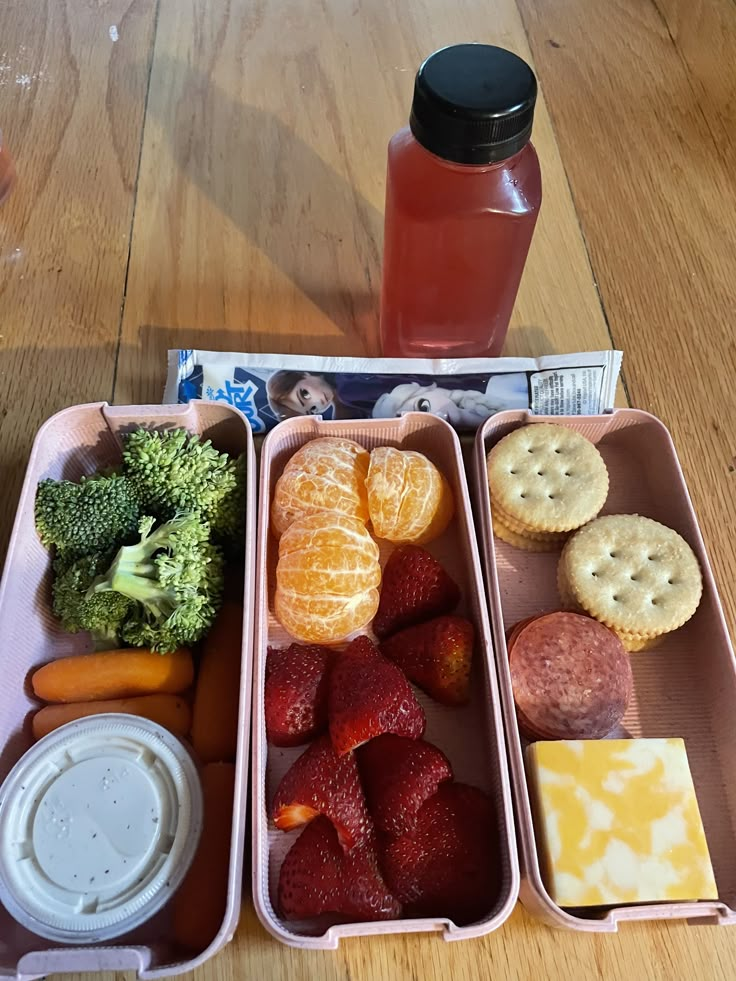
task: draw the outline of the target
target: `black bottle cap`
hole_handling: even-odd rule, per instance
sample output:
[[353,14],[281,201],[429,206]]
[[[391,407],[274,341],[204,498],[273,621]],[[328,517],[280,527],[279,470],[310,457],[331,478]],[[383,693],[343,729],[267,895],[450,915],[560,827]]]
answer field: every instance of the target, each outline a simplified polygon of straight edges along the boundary
[[511,52],[499,47],[480,44],[460,44],[438,50],[426,59],[417,73],[410,119],[411,131],[419,143],[435,155],[450,161],[466,164],[485,164],[505,159],[517,153],[530,140],[537,90],[536,76],[526,62]]

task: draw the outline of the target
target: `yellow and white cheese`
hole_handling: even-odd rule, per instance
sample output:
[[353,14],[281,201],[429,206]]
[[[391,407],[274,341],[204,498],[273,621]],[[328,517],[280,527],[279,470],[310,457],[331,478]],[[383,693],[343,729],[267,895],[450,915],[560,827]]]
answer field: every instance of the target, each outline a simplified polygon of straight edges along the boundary
[[561,907],[605,906],[645,902],[717,899],[716,885],[683,739],[658,739],[541,741],[529,745],[526,754],[544,882],[553,900]]

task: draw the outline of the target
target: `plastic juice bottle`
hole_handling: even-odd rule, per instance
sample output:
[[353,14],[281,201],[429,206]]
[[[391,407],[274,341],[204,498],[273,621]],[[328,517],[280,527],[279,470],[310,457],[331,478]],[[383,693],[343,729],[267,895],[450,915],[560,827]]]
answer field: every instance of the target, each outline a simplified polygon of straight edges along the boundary
[[409,127],[398,132],[389,142],[381,310],[381,332],[383,355],[397,357],[466,357],[499,355],[504,341],[541,202],[541,179],[537,156],[530,140],[537,89],[536,79],[530,67],[516,55],[499,47],[477,44],[462,44],[438,50],[424,62],[417,73]]
[[13,161],[3,143],[2,133],[0,130],[0,205],[9,193],[14,182],[15,172]]

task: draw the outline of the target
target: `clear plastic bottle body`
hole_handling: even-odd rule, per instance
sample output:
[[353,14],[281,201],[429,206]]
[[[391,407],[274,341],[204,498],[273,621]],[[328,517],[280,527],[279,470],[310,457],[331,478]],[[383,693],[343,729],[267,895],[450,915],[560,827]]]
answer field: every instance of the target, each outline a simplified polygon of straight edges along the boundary
[[460,165],[437,157],[420,145],[407,127],[396,134],[389,143],[386,200],[381,316],[382,351],[386,357],[459,357],[498,356],[504,342],[541,202],[541,176],[536,154],[530,142],[509,159],[487,165]]
[[15,170],[12,158],[3,143],[3,138],[2,131],[0,131],[0,205],[4,201],[12,188],[15,178]]

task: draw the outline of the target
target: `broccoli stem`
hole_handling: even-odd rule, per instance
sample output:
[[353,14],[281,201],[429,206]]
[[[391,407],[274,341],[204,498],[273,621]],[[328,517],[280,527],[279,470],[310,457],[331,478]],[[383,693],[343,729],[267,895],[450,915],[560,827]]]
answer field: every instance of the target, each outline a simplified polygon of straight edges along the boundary
[[157,579],[157,569],[155,563],[148,561],[135,562],[135,561],[120,563],[118,559],[111,568],[109,576],[114,576],[118,574],[122,576],[131,575],[146,579]]
[[94,588],[98,590],[113,590],[143,604],[158,616],[168,617],[177,606],[176,596],[173,590],[162,589],[157,581],[138,574],[134,565],[133,569],[124,568],[112,569],[108,581]]
[[120,637],[116,631],[111,629],[106,631],[96,630],[92,632],[95,651],[100,651],[115,650],[121,647]]
[[154,518],[145,518],[140,525],[141,541],[134,545],[123,546],[119,551],[107,574],[96,579],[86,594],[114,591],[142,604],[151,616],[165,619],[173,614],[180,602],[175,588],[162,587],[159,579],[160,570],[156,561],[156,554],[170,549],[172,542],[172,533],[192,518],[188,516],[181,516],[151,532]]
[[129,601],[132,609],[125,611],[125,622],[121,625],[120,634],[125,642],[165,652],[187,643],[196,642],[208,628],[219,605],[222,588],[222,557],[208,541],[209,525],[194,512],[178,514],[153,532],[154,518],[144,518],[139,525],[141,540],[137,545],[122,546],[106,574],[95,578],[83,598],[89,602],[95,596],[104,612],[108,602],[99,600],[114,593],[123,604]]

